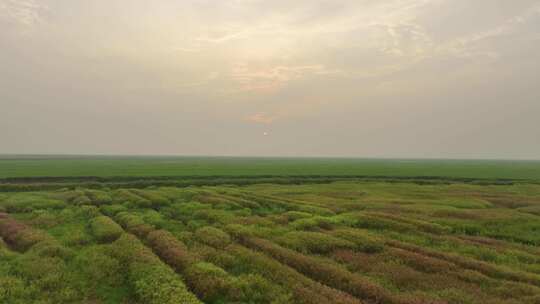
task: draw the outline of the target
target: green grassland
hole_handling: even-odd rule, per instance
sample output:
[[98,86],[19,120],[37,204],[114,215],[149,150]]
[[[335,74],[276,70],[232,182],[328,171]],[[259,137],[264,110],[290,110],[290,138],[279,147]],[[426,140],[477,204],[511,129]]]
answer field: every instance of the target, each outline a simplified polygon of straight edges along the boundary
[[0,156],[0,178],[45,177],[159,177],[207,176],[371,176],[414,177],[447,177],[497,179],[517,179],[540,180],[540,161],[435,160],[396,160],[374,159],[318,158],[252,158],[230,157],[143,157],[53,156]]
[[[540,303],[540,185],[527,182],[485,185],[457,182],[430,184],[408,182],[352,181],[323,183],[227,185],[178,187],[107,188],[69,187],[45,191],[0,192],[0,303],[274,303],[302,303],[321,304],[358,303],[405,304]],[[536,167],[497,171],[490,168],[490,162],[467,168],[470,176],[535,178],[539,172]],[[152,167],[149,162],[137,165],[137,160],[128,160],[134,164],[129,174],[152,172],[159,175],[179,175],[186,166],[175,163],[169,171]],[[42,175],[55,166],[53,161],[33,167],[26,161],[24,168],[13,169],[3,176]],[[125,165],[115,164],[92,169],[88,160],[87,165],[77,169],[69,169],[70,174],[118,174]],[[342,172],[328,165],[295,162],[294,168],[337,174]],[[425,172],[415,165],[400,167],[396,174],[417,175]],[[275,169],[267,167],[266,174],[287,173],[286,160],[279,160],[283,166]],[[226,172],[227,162],[211,170],[206,162],[204,174]],[[346,173],[360,174],[370,163],[360,162]],[[258,166],[246,164],[230,174],[244,174]],[[454,175],[464,168],[450,166],[439,174]],[[437,173],[436,166],[424,166],[426,175]],[[55,174],[66,174],[67,165],[52,169]],[[388,164],[388,171],[371,169],[370,173],[391,174]]]

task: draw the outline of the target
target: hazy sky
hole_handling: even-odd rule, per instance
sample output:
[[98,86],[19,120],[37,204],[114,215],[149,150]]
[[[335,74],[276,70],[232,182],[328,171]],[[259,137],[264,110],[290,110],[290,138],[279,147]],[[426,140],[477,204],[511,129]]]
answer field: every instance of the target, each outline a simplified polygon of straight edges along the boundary
[[0,0],[0,153],[143,154],[403,157],[484,158],[540,158],[540,0],[220,0],[100,0],[84,1],[62,0]]

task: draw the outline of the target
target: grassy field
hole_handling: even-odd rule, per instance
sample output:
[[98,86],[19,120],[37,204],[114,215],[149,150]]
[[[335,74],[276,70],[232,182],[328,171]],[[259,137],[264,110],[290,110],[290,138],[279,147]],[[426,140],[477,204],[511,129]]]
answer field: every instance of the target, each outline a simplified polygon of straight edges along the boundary
[[91,189],[81,188],[34,192],[0,193],[0,303],[274,303],[310,303],[315,304],[364,303],[401,304],[540,303],[540,185],[523,183],[511,185],[475,185],[458,183],[423,185],[413,183],[349,182],[318,184],[283,185],[259,184],[246,186],[162,187],[111,189]]
[[243,158],[221,157],[72,157],[60,156],[0,156],[0,178],[41,177],[76,177],[87,176],[112,177],[201,176],[289,176],[293,175],[346,176],[381,176],[404,177],[424,177],[428,176],[494,179],[519,179],[540,180],[540,161],[492,161],[470,160],[398,160],[364,159],[312,158]]

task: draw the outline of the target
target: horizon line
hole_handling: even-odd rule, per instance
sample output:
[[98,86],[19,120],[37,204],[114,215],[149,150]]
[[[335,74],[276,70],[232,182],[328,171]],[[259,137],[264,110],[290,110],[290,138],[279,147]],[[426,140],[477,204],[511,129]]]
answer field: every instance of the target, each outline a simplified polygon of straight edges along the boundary
[[479,158],[425,157],[393,157],[361,156],[320,156],[316,155],[298,156],[276,155],[200,155],[178,154],[118,154],[96,153],[92,154],[78,153],[0,153],[0,160],[4,160],[9,157],[13,158],[22,157],[54,157],[63,158],[75,157],[84,158],[82,157],[95,158],[103,157],[118,158],[122,157],[131,158],[244,158],[267,159],[338,159],[361,160],[370,160],[421,161],[514,161],[535,162],[540,161],[540,158],[536,159],[528,158]]

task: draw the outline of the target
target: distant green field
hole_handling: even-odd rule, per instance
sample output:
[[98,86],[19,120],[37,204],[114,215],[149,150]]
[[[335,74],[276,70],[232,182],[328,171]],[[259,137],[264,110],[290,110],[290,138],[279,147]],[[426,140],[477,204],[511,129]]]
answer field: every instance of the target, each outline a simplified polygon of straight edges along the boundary
[[67,177],[96,176],[100,177],[127,176],[147,177],[156,176],[260,176],[264,175],[279,176],[304,175],[337,176],[355,175],[362,176],[425,177],[429,176],[444,177],[540,180],[540,161],[451,160],[400,160],[325,158],[251,158],[229,157],[110,157],[42,156],[0,156],[0,178],[25,177]]

